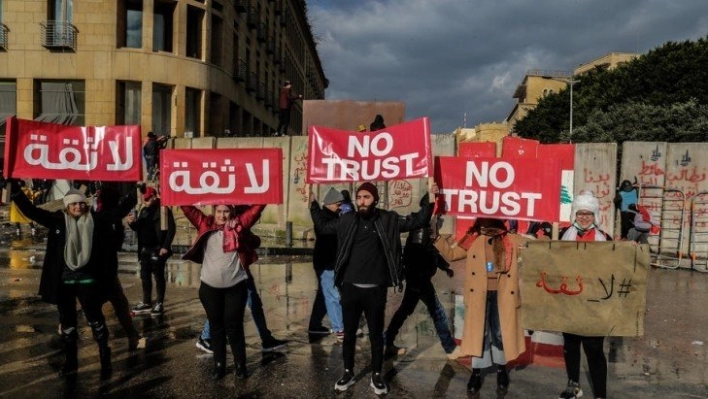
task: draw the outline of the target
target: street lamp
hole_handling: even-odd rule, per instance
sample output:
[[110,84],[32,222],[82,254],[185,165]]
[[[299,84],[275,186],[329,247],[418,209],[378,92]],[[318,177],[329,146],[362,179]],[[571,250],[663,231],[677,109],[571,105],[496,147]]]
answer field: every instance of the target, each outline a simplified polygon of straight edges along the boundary
[[549,76],[542,76],[543,79],[550,79],[559,81],[564,82],[570,86],[570,103],[569,108],[570,112],[569,121],[569,143],[572,143],[573,127],[573,85],[580,82],[579,78],[574,80],[572,75],[568,78],[561,78]]

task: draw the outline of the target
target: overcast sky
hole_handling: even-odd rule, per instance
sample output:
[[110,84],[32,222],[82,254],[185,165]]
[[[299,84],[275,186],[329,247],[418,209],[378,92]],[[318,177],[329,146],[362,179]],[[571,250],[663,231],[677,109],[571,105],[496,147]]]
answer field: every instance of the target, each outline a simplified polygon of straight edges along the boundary
[[330,82],[325,99],[348,99],[360,101],[402,101],[406,103],[406,120],[429,116],[434,133],[447,133],[463,125],[463,116],[467,112],[467,128],[483,123],[504,121],[516,101],[511,97],[528,69],[569,70],[611,52],[631,52],[644,53],[669,41],[695,40],[708,34],[708,0],[308,0],[308,8],[325,74]]

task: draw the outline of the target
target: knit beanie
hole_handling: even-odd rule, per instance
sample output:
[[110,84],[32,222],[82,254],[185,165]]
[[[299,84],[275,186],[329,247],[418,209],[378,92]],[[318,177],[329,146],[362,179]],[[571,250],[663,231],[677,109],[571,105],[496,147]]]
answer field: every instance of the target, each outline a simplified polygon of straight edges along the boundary
[[377,204],[379,201],[379,195],[377,187],[372,183],[370,182],[365,182],[358,187],[356,191],[357,196],[360,191],[364,190],[368,192],[373,196],[374,200],[374,204]]
[[595,224],[598,225],[600,221],[599,208],[599,203],[598,199],[594,196],[593,192],[588,190],[582,190],[574,199],[572,205],[572,217],[575,218],[576,213],[583,210],[593,212],[595,217]]
[[332,187],[331,187],[326,194],[323,201],[323,204],[326,205],[334,204],[338,202],[343,202],[344,200],[342,193]]
[[65,208],[69,206],[69,204],[79,202],[83,202],[85,203],[87,198],[86,197],[83,193],[78,190],[74,188],[71,188],[63,198],[63,203]]

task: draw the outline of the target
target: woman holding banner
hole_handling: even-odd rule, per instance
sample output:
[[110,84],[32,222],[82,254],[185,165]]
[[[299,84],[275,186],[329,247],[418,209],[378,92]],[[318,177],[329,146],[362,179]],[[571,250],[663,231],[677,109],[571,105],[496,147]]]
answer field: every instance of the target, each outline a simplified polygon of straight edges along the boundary
[[247,301],[247,269],[257,258],[255,241],[260,239],[249,230],[259,218],[266,205],[257,205],[236,207],[227,205],[216,205],[213,215],[206,215],[195,206],[180,206],[186,217],[198,229],[198,238],[183,259],[202,264],[200,279],[199,297],[204,307],[210,324],[214,362],[213,379],[217,380],[225,377],[226,345],[227,337],[234,357],[235,376],[240,379],[247,378],[245,339],[243,324],[245,308]]
[[[602,336],[594,337],[563,333],[564,341],[563,349],[568,381],[567,388],[560,394],[559,399],[579,398],[583,395],[582,390],[579,386],[580,362],[580,346],[582,345],[587,358],[591,381],[596,398],[606,398],[607,362],[603,349],[604,340]],[[568,241],[583,241],[587,242],[600,241],[610,241],[611,237],[596,224],[599,220],[599,201],[591,191],[583,191],[574,198],[572,205],[572,214],[574,218],[573,224],[561,232],[561,240]]]
[[477,235],[467,252],[464,302],[466,307],[465,320],[460,352],[472,356],[472,374],[467,386],[468,392],[472,395],[479,395],[482,384],[481,370],[496,364],[497,393],[504,396],[508,390],[509,380],[506,363],[515,359],[525,351],[524,333],[520,321],[519,308],[520,304],[518,267],[517,263],[519,247],[527,238],[508,232],[503,220],[486,218],[478,218],[472,228]]

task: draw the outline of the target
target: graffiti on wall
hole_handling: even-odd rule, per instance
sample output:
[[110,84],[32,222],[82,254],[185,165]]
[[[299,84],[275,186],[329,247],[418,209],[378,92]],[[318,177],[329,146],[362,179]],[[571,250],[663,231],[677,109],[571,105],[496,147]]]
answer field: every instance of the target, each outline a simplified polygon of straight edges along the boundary
[[403,180],[392,182],[389,188],[389,206],[391,209],[398,208],[403,208],[407,207],[411,205],[412,197],[412,186],[410,182]]

